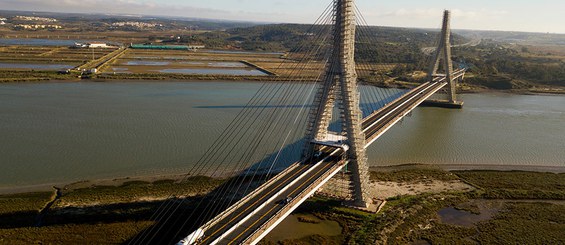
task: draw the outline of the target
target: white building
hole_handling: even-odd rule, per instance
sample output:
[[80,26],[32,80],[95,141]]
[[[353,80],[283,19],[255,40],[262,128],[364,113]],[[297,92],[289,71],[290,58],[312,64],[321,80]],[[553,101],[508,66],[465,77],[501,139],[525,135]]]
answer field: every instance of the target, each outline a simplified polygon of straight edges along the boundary
[[192,50],[203,49],[207,46],[203,45],[189,45],[188,48]]
[[33,21],[50,22],[57,22],[57,19],[51,18],[38,17],[32,16],[16,16],[15,19],[27,21]]
[[30,29],[34,30],[37,29],[62,29],[62,26],[58,25],[41,25],[37,24],[31,25],[25,25],[19,24],[21,25],[16,25],[17,28]]
[[99,42],[90,42],[89,44],[88,42],[88,47],[91,48],[108,48],[111,47],[106,44],[107,43]]

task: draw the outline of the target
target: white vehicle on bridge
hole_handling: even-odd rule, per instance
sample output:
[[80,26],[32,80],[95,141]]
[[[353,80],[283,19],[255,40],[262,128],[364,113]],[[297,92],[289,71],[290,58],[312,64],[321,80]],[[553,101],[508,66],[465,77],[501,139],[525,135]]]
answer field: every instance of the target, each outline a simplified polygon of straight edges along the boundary
[[195,231],[179,242],[178,241],[177,245],[192,245],[201,240],[204,236],[204,230],[200,228]]
[[291,202],[293,198],[288,196],[284,198],[285,199],[280,200],[280,204],[286,205],[287,204]]

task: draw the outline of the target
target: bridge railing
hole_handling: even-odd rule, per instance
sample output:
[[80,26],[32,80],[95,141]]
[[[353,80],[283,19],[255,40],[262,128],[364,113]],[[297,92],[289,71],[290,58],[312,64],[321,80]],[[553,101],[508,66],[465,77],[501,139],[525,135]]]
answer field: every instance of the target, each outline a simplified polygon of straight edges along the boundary
[[[382,129],[378,131],[367,137],[366,142],[366,147],[373,143],[379,136],[383,134],[415,108],[426,99],[435,93],[440,89],[448,83],[444,79],[440,79],[432,84],[428,84],[429,87],[425,88],[421,93],[425,93],[427,95],[422,96],[408,107],[400,114],[396,116],[382,127]],[[388,113],[392,113],[410,101],[408,100],[399,105],[390,112]],[[418,97],[419,92],[418,94],[412,96],[410,99],[411,100]],[[440,85],[436,84],[440,83]]]
[[[455,69],[452,73],[451,72],[452,76],[456,76],[461,74],[462,73],[466,71],[466,69],[465,68],[461,68],[456,70]],[[432,75],[433,78],[442,78],[447,76],[445,75],[447,74],[440,73]]]
[[456,79],[464,75],[467,69],[465,68],[460,68],[462,69],[455,70],[452,74],[453,78]]
[[335,166],[327,170],[321,177],[317,179],[297,194],[295,198],[288,203],[280,210],[270,217],[260,228],[256,230],[240,244],[253,244],[253,242],[258,240],[265,236],[266,234],[286,217],[295,209],[312,195],[316,191],[347,164],[347,160],[342,159],[335,164]]
[[268,187],[277,181],[293,169],[298,166],[301,162],[295,162],[284,170],[279,173],[268,181],[257,188],[240,200],[221,213],[205,224],[200,227],[204,230],[205,232],[207,228],[216,224],[228,215],[245,204],[247,201],[257,195],[259,192]]
[[430,83],[429,82],[425,82],[427,83],[424,83],[415,88],[396,99],[391,102],[387,103],[386,105],[370,114],[370,115],[366,117],[362,120],[363,122],[364,123],[369,120],[369,119],[383,110],[386,109],[387,105],[396,103],[402,100],[406,97],[409,96],[411,91],[425,86]]
[[292,186],[300,181],[303,177],[307,176],[310,172],[314,170],[315,166],[322,164],[328,160],[329,158],[341,153],[341,148],[338,148],[317,163],[313,165],[305,171],[301,173],[299,177],[293,179],[290,183],[286,185],[280,190],[279,190],[267,200],[263,202],[260,206],[256,207],[252,212],[241,219],[235,224],[232,225],[231,228],[222,235],[215,240],[212,244],[215,244],[228,236],[232,232],[239,227],[244,224],[245,221],[251,218],[261,210],[269,203],[273,201],[283,192],[287,190]]

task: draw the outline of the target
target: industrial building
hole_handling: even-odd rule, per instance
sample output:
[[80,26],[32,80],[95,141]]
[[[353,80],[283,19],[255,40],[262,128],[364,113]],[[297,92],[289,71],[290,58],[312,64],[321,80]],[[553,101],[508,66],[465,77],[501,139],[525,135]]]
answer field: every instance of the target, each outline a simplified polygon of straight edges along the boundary
[[92,48],[109,48],[113,46],[109,46],[107,43],[101,42],[91,42],[86,44],[89,46],[87,47]]

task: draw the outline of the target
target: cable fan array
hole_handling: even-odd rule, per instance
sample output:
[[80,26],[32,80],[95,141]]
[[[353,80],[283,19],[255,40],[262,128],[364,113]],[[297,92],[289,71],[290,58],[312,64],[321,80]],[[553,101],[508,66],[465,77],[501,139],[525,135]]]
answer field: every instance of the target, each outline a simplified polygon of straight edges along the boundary
[[[203,155],[198,162],[193,165],[184,180],[201,176],[226,179],[223,184],[204,197],[184,198],[190,194],[183,190],[175,190],[166,201],[162,202],[151,217],[154,225],[145,230],[128,242],[132,244],[173,243],[214,217],[289,165],[299,160],[304,144],[304,135],[310,107],[316,90],[326,71],[332,51],[333,27],[335,20],[335,1],[331,2],[308,30],[299,48],[295,49],[274,71],[279,74],[285,73],[276,81],[263,82],[241,111],[235,117]],[[383,89],[368,85],[360,85],[359,90],[363,115],[367,116],[402,95],[406,91],[397,89]],[[357,42],[363,42],[369,44],[376,42],[376,36],[370,32],[369,26],[356,6],[356,13],[358,28]],[[359,62],[356,69],[360,72],[366,72],[361,76],[378,76],[379,72],[366,62]],[[313,67],[321,67],[316,73],[314,79],[308,74]],[[340,125],[337,121],[331,124]],[[340,120],[338,115],[334,120]]]

